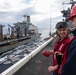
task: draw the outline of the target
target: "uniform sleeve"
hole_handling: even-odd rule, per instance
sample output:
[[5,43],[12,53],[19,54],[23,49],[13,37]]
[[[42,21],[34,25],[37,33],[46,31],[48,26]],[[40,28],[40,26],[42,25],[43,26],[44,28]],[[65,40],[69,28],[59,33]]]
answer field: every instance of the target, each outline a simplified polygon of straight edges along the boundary
[[72,41],[69,46],[68,50],[68,54],[66,62],[63,66],[62,69],[62,75],[76,75],[76,39],[72,40]]

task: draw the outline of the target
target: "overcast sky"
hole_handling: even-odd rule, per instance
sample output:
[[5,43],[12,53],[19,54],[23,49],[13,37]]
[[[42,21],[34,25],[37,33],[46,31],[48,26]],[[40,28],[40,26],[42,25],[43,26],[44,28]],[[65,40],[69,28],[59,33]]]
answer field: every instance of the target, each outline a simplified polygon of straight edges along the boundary
[[63,10],[64,6],[62,6],[62,3],[65,2],[69,2],[69,0],[0,0],[0,24],[6,25],[6,27],[8,23],[12,25],[14,23],[19,22],[17,21],[22,21],[23,20],[23,16],[26,12],[26,14],[31,16],[31,22],[39,27],[45,27],[43,26],[48,27],[50,24],[50,19],[51,17],[54,21],[55,18],[58,18],[62,16],[61,12],[59,11]]

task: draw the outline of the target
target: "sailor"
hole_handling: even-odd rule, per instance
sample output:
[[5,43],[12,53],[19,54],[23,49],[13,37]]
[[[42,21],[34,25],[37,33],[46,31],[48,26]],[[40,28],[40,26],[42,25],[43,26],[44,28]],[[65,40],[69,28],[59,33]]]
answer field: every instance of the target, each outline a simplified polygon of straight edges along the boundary
[[76,75],[76,5],[74,5],[71,10],[71,11],[69,19],[70,20],[72,21],[75,28],[74,32],[73,30],[74,37],[69,44],[65,54],[65,59],[64,57],[65,63],[63,60],[62,72],[61,70],[61,75]]
[[[51,53],[52,55],[53,53],[53,66],[49,66],[48,69],[49,72],[52,72],[53,70],[53,75],[58,75],[59,68],[62,60],[62,55],[64,54],[66,46],[67,46],[70,41],[70,37],[68,37],[68,26],[66,22],[62,21],[61,21],[56,24],[56,28],[57,38],[54,46],[54,50],[45,50],[43,51],[43,55],[46,55],[44,56],[49,57]],[[55,59],[55,55],[58,55],[59,53],[60,57],[57,56]]]

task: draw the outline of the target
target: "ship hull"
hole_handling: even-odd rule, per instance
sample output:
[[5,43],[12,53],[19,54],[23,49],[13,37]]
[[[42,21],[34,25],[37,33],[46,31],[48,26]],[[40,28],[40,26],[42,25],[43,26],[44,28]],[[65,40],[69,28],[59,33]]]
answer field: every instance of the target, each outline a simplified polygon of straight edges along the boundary
[[41,34],[37,34],[37,36],[35,33],[34,35],[30,35],[32,36],[22,38],[16,39],[10,42],[11,41],[8,41],[2,44],[0,42],[0,54],[1,54],[14,48],[21,45],[28,43],[37,39],[40,35]]

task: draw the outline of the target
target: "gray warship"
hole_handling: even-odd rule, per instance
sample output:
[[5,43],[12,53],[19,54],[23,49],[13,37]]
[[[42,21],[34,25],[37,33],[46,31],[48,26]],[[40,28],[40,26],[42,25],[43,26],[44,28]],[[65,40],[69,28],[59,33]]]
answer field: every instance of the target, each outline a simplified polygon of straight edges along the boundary
[[15,23],[13,25],[15,26],[12,26],[8,24],[8,25],[11,29],[11,31],[9,30],[7,31],[11,32],[10,36],[9,34],[7,35],[3,35],[3,29],[4,25],[1,24],[0,27],[0,54],[1,54],[16,47],[20,45],[22,45],[30,42],[36,40],[39,36],[40,38],[41,33],[38,33],[38,29],[37,26],[33,25],[31,22],[30,16],[25,14],[26,15],[22,15],[24,16],[24,21]]

